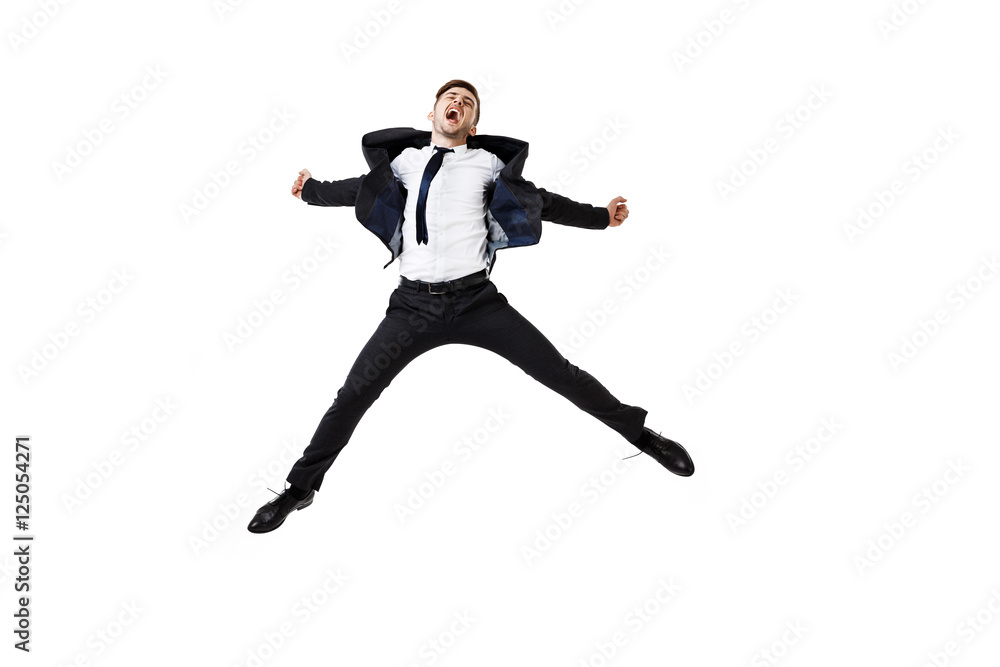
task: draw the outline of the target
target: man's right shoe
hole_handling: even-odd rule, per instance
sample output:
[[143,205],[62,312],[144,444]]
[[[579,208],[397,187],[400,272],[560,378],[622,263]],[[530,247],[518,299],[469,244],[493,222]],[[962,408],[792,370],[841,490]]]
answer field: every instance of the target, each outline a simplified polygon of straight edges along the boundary
[[280,526],[291,512],[305,508],[312,504],[316,491],[312,489],[305,498],[298,500],[290,494],[289,489],[285,490],[259,509],[247,527],[251,533],[265,533],[274,530]]
[[640,450],[649,455],[671,472],[680,476],[691,476],[694,472],[694,464],[688,452],[678,443],[662,436],[645,426],[644,430],[648,435],[648,443],[644,445],[636,445]]

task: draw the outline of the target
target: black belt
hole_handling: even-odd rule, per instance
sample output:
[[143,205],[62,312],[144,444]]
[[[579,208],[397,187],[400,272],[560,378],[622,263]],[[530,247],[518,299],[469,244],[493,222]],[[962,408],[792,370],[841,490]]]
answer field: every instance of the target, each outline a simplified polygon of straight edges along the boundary
[[423,291],[432,294],[441,294],[471,287],[486,282],[489,278],[487,270],[483,270],[460,278],[442,282],[431,283],[423,281],[416,281],[410,280],[402,276],[399,279],[399,285],[405,287],[419,291]]

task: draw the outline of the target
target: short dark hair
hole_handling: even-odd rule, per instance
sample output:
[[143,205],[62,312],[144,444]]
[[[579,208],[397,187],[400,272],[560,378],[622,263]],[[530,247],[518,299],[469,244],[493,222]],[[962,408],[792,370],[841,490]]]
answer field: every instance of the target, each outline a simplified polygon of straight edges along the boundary
[[469,90],[475,98],[476,106],[476,111],[473,126],[477,125],[480,117],[480,101],[477,89],[470,83],[463,80],[454,79],[449,81],[439,88],[436,94],[435,101],[435,106],[442,95],[449,89],[453,87],[460,87]]

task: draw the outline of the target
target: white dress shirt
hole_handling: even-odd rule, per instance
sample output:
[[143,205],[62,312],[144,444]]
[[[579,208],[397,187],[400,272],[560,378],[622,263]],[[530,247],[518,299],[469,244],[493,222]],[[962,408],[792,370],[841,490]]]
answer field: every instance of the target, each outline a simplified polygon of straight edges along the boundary
[[450,280],[477,272],[488,267],[486,187],[498,177],[504,163],[496,155],[483,149],[469,149],[466,144],[453,147],[453,153],[445,153],[441,166],[429,186],[426,203],[427,243],[418,245],[416,239],[416,208],[423,173],[434,151],[435,143],[424,147],[404,149],[391,163],[393,172],[402,182],[407,191],[402,230],[402,252],[400,256],[400,274],[408,279],[435,282]]

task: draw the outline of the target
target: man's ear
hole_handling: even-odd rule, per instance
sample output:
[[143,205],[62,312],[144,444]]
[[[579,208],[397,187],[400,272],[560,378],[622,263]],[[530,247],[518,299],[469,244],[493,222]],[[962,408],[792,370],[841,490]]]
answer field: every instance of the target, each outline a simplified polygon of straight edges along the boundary
[[434,114],[433,109],[432,111],[428,113],[427,118],[428,121],[433,121]]
[[475,136],[477,130],[476,126],[472,126],[469,131],[468,136],[470,137]]

